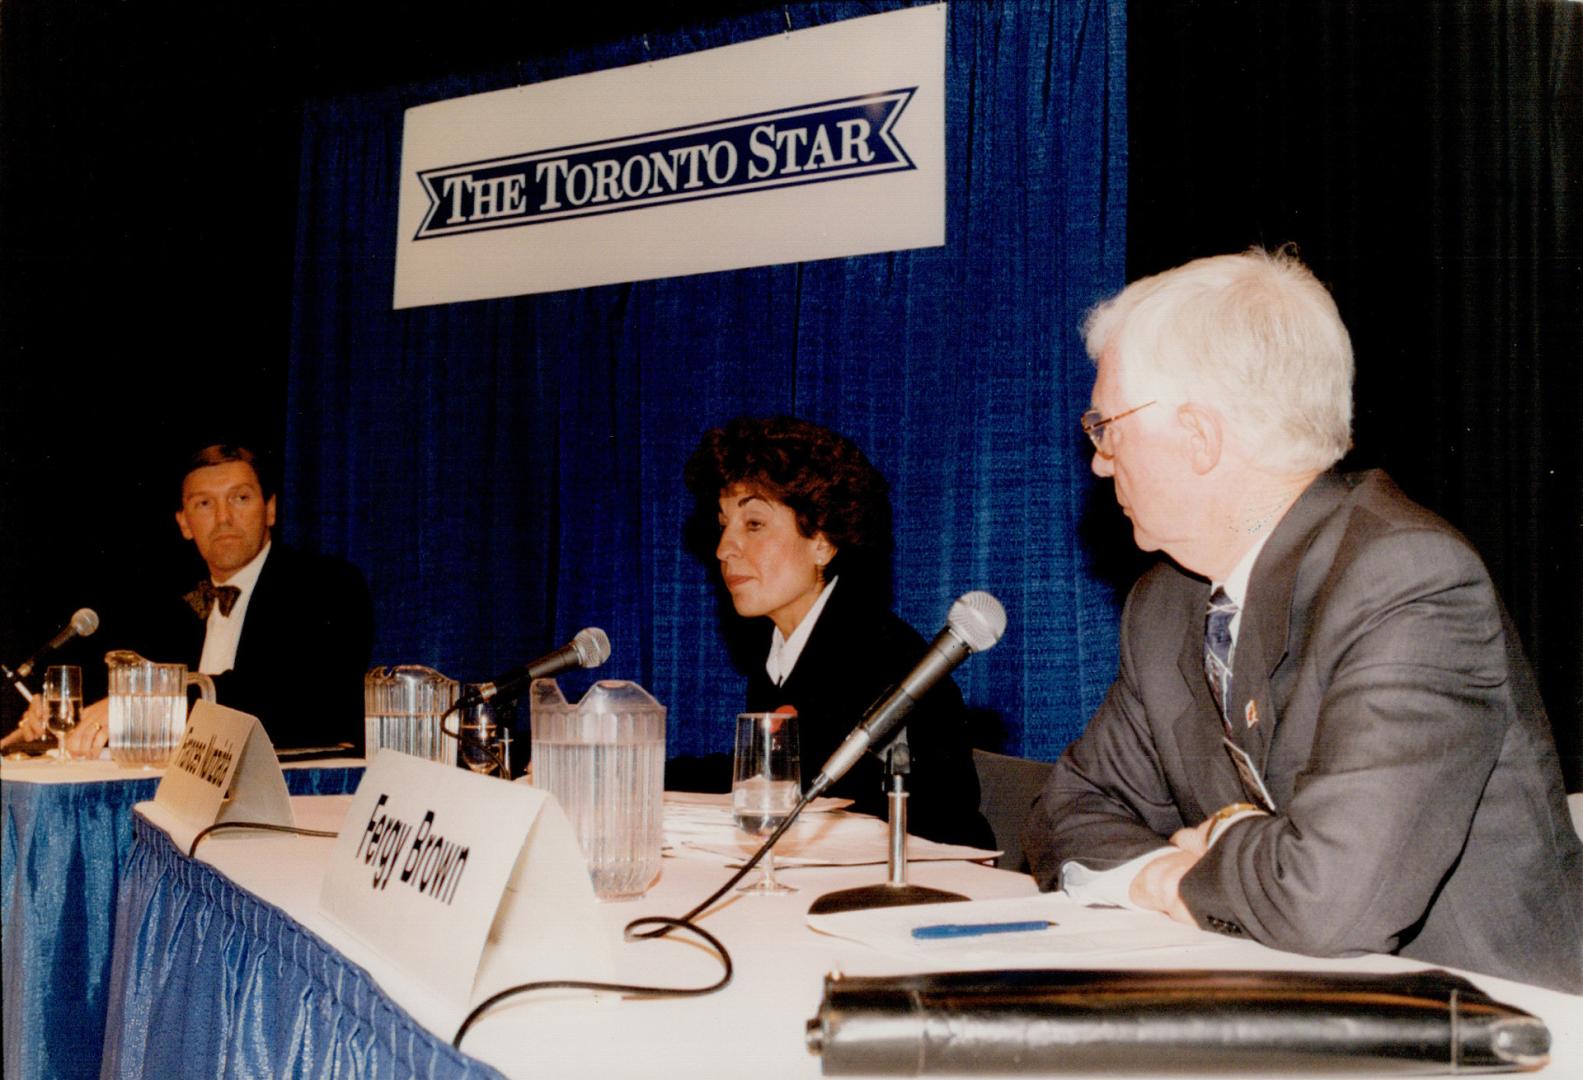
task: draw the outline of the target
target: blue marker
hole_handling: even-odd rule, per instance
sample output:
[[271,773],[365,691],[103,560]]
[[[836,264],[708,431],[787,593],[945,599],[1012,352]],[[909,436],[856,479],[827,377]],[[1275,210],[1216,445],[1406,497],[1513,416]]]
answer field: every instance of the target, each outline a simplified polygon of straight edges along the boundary
[[931,940],[981,936],[990,934],[1017,933],[1039,931],[1057,925],[1054,921],[1042,920],[992,923],[976,923],[960,924],[950,923],[920,926],[912,929],[911,934],[914,939]]

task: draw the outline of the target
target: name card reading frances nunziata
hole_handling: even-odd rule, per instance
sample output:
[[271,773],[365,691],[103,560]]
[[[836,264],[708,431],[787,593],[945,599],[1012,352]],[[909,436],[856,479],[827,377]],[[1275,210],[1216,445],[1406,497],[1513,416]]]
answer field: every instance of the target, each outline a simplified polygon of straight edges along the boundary
[[[525,872],[559,884],[564,905],[594,909],[586,868],[564,816],[542,792],[383,748],[370,762],[336,840],[320,897],[320,908],[371,949],[415,976],[454,1007],[468,1002],[492,927],[504,920],[502,899],[515,902],[523,892],[512,883]],[[546,816],[559,819],[546,844],[533,830]],[[552,910],[538,912],[536,921],[551,925],[565,918]]]
[[290,826],[294,821],[284,777],[270,740],[254,716],[202,700],[193,706],[181,742],[166,768],[153,801],[175,819],[171,837],[184,851],[195,833],[217,822],[246,821]]

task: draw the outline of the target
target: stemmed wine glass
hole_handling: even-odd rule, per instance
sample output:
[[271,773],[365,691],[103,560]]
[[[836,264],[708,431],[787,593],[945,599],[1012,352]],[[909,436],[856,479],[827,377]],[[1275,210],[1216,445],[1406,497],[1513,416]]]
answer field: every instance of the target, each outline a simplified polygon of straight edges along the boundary
[[[776,713],[742,713],[737,718],[732,796],[733,815],[738,829],[750,836],[763,837],[773,832],[795,809],[800,797],[800,760],[797,722],[795,715]],[[763,879],[754,884],[739,886],[739,891],[761,894],[787,893],[796,889],[775,881],[773,869],[774,854],[772,849],[763,856]]]
[[61,761],[71,760],[71,756],[65,745],[65,736],[77,726],[82,712],[82,670],[77,665],[59,665],[46,668],[43,686],[47,729],[56,736],[59,744],[56,756]]
[[496,772],[500,763],[497,719],[493,706],[486,701],[478,701],[463,707],[458,713],[459,753],[464,764],[475,773],[488,774]]

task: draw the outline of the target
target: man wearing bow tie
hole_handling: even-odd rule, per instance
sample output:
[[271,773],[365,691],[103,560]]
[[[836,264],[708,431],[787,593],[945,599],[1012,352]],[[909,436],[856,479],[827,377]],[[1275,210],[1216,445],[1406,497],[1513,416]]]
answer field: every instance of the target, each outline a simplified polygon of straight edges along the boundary
[[[299,551],[271,540],[278,504],[266,470],[253,452],[242,446],[211,445],[192,455],[185,468],[175,520],[182,537],[194,543],[209,572],[191,591],[153,607],[137,640],[128,643],[152,660],[183,663],[214,678],[219,704],[258,716],[277,748],[316,747],[347,743],[358,753],[362,740],[362,679],[369,660],[372,634],[371,602],[361,574],[349,564]],[[67,740],[74,753],[92,753],[107,743],[107,709],[102,701],[84,710],[83,721]]]

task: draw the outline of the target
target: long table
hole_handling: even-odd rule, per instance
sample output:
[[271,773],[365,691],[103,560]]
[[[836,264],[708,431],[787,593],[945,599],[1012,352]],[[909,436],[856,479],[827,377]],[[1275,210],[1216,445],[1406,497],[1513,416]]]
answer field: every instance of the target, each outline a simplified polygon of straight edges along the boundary
[[[737,974],[728,989],[708,997],[656,1000],[568,993],[528,996],[501,1006],[473,1027],[458,1055],[449,1045],[459,1013],[318,911],[316,900],[331,842],[300,837],[217,837],[188,860],[148,818],[140,816],[118,917],[105,1075],[119,1077],[245,1073],[276,1076],[361,1074],[448,1077],[815,1077],[821,1064],[805,1047],[803,1027],[818,1007],[825,973],[887,974],[940,968],[926,952],[906,958],[812,931],[804,922],[807,905],[827,891],[877,882],[884,874],[879,866],[783,868],[778,874],[800,891],[784,896],[734,896],[706,916],[702,924],[733,950]],[[708,861],[674,858],[643,900],[601,906],[601,915],[617,956],[618,981],[679,986],[708,984],[720,970],[708,951],[679,935],[660,941],[622,943],[622,926],[642,914],[678,915],[713,890],[728,871]],[[1077,960],[1063,966],[1160,968],[1199,967],[1390,972],[1420,970],[1424,965],[1386,955],[1322,961],[1207,933],[1189,946]],[[1549,1076],[1583,1076],[1583,998],[1473,974],[1488,993],[1546,1019],[1554,1039]],[[1025,896],[1035,891],[1030,878],[962,861],[911,865],[912,881],[982,899]],[[294,799],[299,824],[336,828],[350,800],[344,798]]]
[[[145,767],[123,767],[109,761],[58,762],[43,758],[0,763],[0,966],[3,970],[3,1075],[9,1079],[99,1077],[117,895],[124,865],[133,846],[132,806],[153,797],[163,770]],[[354,790],[362,774],[362,759],[336,759],[286,767],[287,788],[296,795],[337,794]]]

